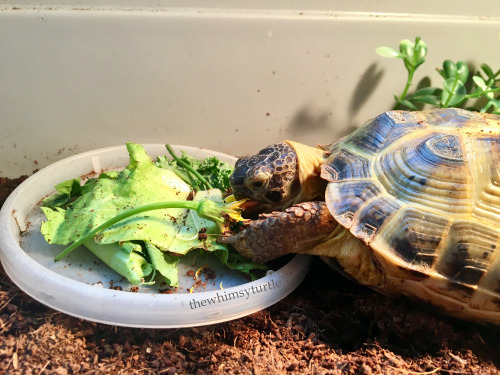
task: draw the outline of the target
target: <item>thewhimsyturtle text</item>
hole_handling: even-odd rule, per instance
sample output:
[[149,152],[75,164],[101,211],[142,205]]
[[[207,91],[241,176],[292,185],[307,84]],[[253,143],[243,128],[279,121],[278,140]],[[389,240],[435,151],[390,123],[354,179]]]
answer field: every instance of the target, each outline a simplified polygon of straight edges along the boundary
[[281,281],[270,280],[266,283],[256,286],[254,285],[250,287],[236,291],[231,292],[222,290],[217,292],[215,296],[208,298],[203,299],[199,299],[193,298],[189,303],[190,308],[193,309],[210,306],[216,304],[239,299],[249,299],[253,295],[258,294],[264,292],[268,292],[281,287]]

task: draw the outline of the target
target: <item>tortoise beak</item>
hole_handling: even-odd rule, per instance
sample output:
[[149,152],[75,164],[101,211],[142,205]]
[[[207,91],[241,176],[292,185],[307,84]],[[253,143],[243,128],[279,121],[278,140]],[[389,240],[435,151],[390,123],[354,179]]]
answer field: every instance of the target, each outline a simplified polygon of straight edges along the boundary
[[259,201],[246,198],[239,200],[233,195],[226,197],[225,201],[226,203],[233,202],[239,202],[238,207],[242,214],[243,218],[249,218],[256,217],[265,210],[266,204]]

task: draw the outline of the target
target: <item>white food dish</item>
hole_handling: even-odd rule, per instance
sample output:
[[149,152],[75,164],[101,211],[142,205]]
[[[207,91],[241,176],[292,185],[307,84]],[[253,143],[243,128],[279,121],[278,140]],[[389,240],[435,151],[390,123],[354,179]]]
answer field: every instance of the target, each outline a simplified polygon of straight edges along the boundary
[[[52,308],[70,315],[96,322],[122,326],[150,328],[170,328],[207,325],[242,317],[267,307],[279,301],[295,289],[307,274],[310,264],[310,256],[297,255],[279,269],[268,272],[265,277],[251,282],[241,273],[228,269],[217,263],[189,256],[179,264],[180,286],[174,294],[162,294],[160,286],[140,286],[138,291],[132,292],[133,286],[105,265],[87,249],[79,248],[58,263],[53,259],[64,247],[47,244],[40,232],[40,224],[45,218],[39,207],[41,200],[54,192],[54,185],[65,180],[110,169],[122,169],[128,165],[129,157],[125,146],[116,146],[82,153],[57,162],[39,171],[22,183],[9,197],[0,212],[0,259],[7,274],[19,288],[38,301]],[[215,155],[225,162],[234,163],[236,159],[231,156],[208,150],[183,146],[172,146],[177,153],[183,150],[192,156],[200,158]],[[189,293],[195,281],[191,273],[207,263],[217,277],[208,279],[200,275],[201,284]],[[145,149],[152,158],[167,153],[164,145],[145,145]]]

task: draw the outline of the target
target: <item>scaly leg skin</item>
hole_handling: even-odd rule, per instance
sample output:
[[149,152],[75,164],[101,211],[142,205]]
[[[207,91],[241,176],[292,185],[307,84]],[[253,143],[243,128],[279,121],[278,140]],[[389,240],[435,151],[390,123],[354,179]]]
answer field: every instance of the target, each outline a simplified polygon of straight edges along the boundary
[[262,215],[259,219],[252,221],[248,227],[236,235],[219,238],[219,242],[232,244],[240,254],[256,262],[263,263],[289,253],[306,253],[319,244],[325,241],[332,232],[338,225],[329,212],[325,202],[304,202],[288,208],[283,212],[276,212]]

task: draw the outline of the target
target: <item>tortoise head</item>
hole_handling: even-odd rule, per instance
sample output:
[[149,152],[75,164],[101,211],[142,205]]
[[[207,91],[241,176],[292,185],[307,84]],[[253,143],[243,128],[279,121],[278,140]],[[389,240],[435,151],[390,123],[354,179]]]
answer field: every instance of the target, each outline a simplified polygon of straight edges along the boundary
[[230,182],[236,199],[240,199],[247,198],[251,200],[259,202],[259,210],[266,211],[279,210],[291,205],[300,192],[300,184],[299,180],[297,155],[294,149],[287,142],[271,145],[263,149],[254,155],[241,157],[236,163],[234,171],[230,178]]
[[[286,141],[281,143],[268,146],[254,155],[241,157],[236,163],[234,172],[230,178],[230,182],[236,199],[247,198],[257,203],[252,212],[268,212],[283,209],[304,200],[304,191],[310,191],[310,187],[305,186],[304,180],[308,181],[308,186],[319,179],[309,179],[309,171],[318,171],[323,160],[322,150],[302,145],[290,141]],[[324,186],[312,190],[324,190]],[[308,167],[308,164],[316,165]],[[307,195],[307,199],[312,198]]]

